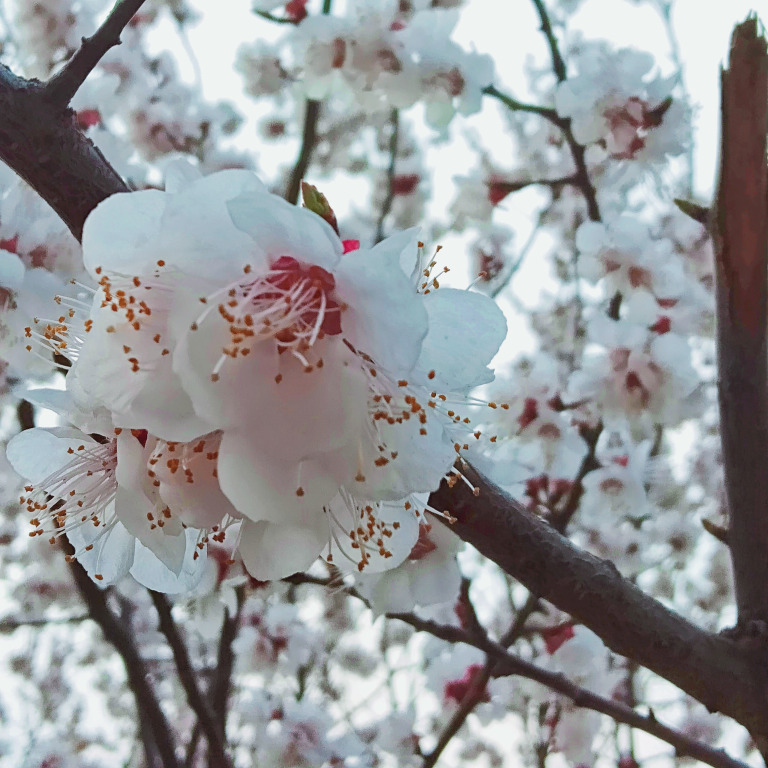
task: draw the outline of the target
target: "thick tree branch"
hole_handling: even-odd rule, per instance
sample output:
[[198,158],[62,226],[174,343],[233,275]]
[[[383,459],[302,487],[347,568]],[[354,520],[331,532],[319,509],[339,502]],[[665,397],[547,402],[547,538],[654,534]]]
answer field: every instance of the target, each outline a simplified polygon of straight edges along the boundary
[[226,752],[222,731],[214,711],[199,686],[196,672],[191,662],[186,645],[172,616],[170,603],[165,595],[148,589],[159,618],[159,627],[172,650],[179,678],[186,693],[188,703],[196,715],[208,743],[210,764],[222,768],[226,768],[231,765]]
[[50,103],[44,96],[44,86],[35,81],[28,81],[16,76],[7,68],[0,64],[0,158],[35,189],[62,219],[77,238],[81,238],[84,221],[91,210],[109,195],[128,190],[124,182],[94,145],[77,128],[72,113]]
[[59,72],[49,79],[43,90],[45,97],[51,104],[60,108],[65,108],[86,79],[109,49],[121,43],[120,34],[146,0],[119,0],[108,17],[97,31],[90,38],[83,38],[81,46],[78,50]]
[[134,694],[142,723],[150,728],[154,744],[147,749],[150,754],[156,748],[162,758],[163,768],[180,768],[175,752],[173,732],[160,706],[154,691],[149,683],[147,669],[137,649],[132,635],[123,624],[112,612],[107,604],[105,593],[95,584],[77,561],[71,560],[70,569],[77,587],[88,608],[90,616],[100,627],[105,637],[115,648],[122,658],[126,669],[129,686]]
[[598,558],[577,548],[567,539],[473,469],[467,465],[462,471],[472,485],[481,489],[478,497],[462,482],[452,488],[445,482],[430,498],[430,507],[448,511],[456,520],[451,529],[533,592],[570,614],[597,634],[616,653],[629,657],[673,683],[714,711],[724,712],[758,734],[768,730],[764,716],[768,705],[768,677],[763,650],[703,631],[668,609],[621,576],[613,563]]
[[722,119],[720,175],[717,196],[710,223],[716,253],[718,366],[722,445],[730,522],[729,541],[733,563],[740,628],[754,621],[768,623],[768,399],[768,358],[766,352],[768,277],[768,167],[766,161],[766,135],[768,131],[768,56],[765,38],[759,35],[757,18],[750,18],[733,31],[729,70],[722,72]]

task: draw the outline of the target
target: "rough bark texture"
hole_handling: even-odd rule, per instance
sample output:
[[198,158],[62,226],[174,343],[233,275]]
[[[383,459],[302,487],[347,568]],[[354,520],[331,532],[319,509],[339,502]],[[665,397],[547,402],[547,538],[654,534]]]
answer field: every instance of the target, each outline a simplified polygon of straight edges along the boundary
[[430,505],[439,510],[449,510],[456,520],[451,529],[533,592],[569,613],[593,631],[616,653],[629,657],[675,684],[712,710],[729,715],[758,735],[768,729],[768,671],[762,642],[738,641],[706,632],[667,608],[622,577],[614,565],[581,550],[543,521],[470,467],[462,471],[481,492],[477,498],[464,483],[456,483],[452,489],[446,482],[430,497]]
[[734,569],[739,625],[745,632],[750,624],[760,623],[765,631],[768,627],[768,360],[766,353],[768,278],[768,166],[766,160],[766,135],[768,131],[768,56],[765,39],[758,32],[758,20],[753,18],[738,26],[733,34],[729,69],[722,72],[722,119],[720,179],[710,224],[716,255],[719,392],[723,456],[730,521],[729,540]]
[[128,190],[125,183],[90,140],[85,137],[77,127],[71,110],[53,105],[45,97],[45,86],[37,81],[28,81],[14,75],[7,67],[0,65],[0,158],[35,189],[52,207],[79,240],[82,235],[82,228],[87,214],[109,195]]

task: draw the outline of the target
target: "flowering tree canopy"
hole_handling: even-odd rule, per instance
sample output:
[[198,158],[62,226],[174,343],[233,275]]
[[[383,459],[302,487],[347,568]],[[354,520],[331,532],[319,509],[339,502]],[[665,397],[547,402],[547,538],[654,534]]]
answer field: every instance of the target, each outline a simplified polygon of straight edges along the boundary
[[[580,2],[531,0],[549,56],[518,75],[530,97],[519,101],[489,53],[456,42],[463,2],[454,0],[254,1],[264,37],[240,41],[235,64],[257,115],[255,139],[237,105],[207,101],[165,48],[169,29],[189,52],[188,27],[206,18],[179,0],[13,0],[3,27],[0,91],[0,382],[4,418],[3,615],[0,766],[306,766],[640,766],[685,756],[718,768],[768,762],[768,54],[756,16],[736,26],[722,84],[720,173],[714,201],[693,200],[691,143],[694,112],[678,54],[670,72],[648,52],[568,34]],[[445,189],[437,184],[430,152],[444,144],[476,165]],[[523,298],[515,283],[536,255],[539,296]],[[503,128],[504,152],[469,129],[493,118]],[[657,10],[676,53],[671,0],[640,0]],[[528,243],[518,245],[520,219],[528,219]]]

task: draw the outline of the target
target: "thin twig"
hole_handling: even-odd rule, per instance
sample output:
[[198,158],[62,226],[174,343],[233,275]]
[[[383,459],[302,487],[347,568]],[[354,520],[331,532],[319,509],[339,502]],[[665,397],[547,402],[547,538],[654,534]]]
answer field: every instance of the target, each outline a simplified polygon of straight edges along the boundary
[[483,89],[483,93],[500,101],[513,111],[519,111],[537,114],[550,122],[561,130],[571,153],[576,170],[571,182],[578,186],[585,198],[589,218],[593,221],[600,221],[601,217],[595,189],[589,176],[585,158],[585,148],[577,142],[572,132],[570,119],[560,117],[554,109],[520,102],[501,92],[494,86],[489,86]]
[[0,621],[0,633],[10,633],[15,631],[20,628],[43,628],[48,626],[60,624],[77,623],[92,620],[91,614],[81,614],[67,617],[49,618],[44,617],[32,619],[7,619]]
[[387,191],[377,224],[375,239],[375,243],[380,242],[384,236],[383,232],[385,220],[391,211],[394,198],[394,184],[396,161],[398,149],[399,131],[399,114],[397,109],[393,109],[390,122],[391,130],[389,146],[389,154],[390,160],[387,175]]
[[[317,128],[321,107],[321,101],[307,99],[305,103],[305,113],[302,134],[302,140],[299,155],[293,168],[283,197],[290,203],[295,204],[298,199],[302,181],[310,164],[317,138]],[[324,0],[322,11],[323,15],[330,14],[332,0]]]
[[563,59],[560,53],[558,44],[553,31],[549,15],[542,0],[533,0],[541,22],[541,30],[544,34],[548,43],[553,67],[559,83],[567,79],[566,67]]
[[291,203],[297,202],[301,186],[301,182],[310,164],[317,137],[317,124],[320,112],[321,101],[307,99],[306,103],[301,145],[299,155],[290,175],[284,196],[287,201]]
[[[439,737],[435,746],[430,753],[424,756],[422,768],[433,768],[441,755],[450,742],[459,731],[468,717],[483,699],[486,691],[486,687],[493,676],[501,672],[501,668],[497,659],[487,656],[486,661],[482,669],[473,680],[472,684],[459,704],[458,708],[452,715]],[[539,599],[530,593],[526,602],[516,615],[512,625],[508,631],[500,640],[500,644],[505,647],[511,646],[521,635],[527,620],[539,604]]]
[[210,764],[223,768],[231,765],[226,753],[223,736],[213,710],[201,690],[183,638],[172,616],[170,603],[164,594],[149,590],[154,605],[159,615],[159,629],[166,638],[172,650],[179,678],[186,693],[189,705],[195,713],[208,743]]
[[521,102],[499,91],[495,86],[491,85],[482,89],[483,93],[500,101],[511,110],[530,113],[539,115],[560,127],[560,119],[555,109]]
[[60,71],[51,77],[44,86],[44,95],[49,102],[62,108],[66,107],[85,80],[108,50],[121,43],[120,36],[123,30],[138,11],[145,0],[120,0],[114,7],[107,19],[90,38],[83,38],[79,49]]

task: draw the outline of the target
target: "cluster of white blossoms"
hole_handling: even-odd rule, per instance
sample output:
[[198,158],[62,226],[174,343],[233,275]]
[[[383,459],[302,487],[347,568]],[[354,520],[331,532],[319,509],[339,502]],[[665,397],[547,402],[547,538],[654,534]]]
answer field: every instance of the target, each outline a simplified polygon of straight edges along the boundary
[[613,51],[601,46],[588,46],[577,60],[578,74],[561,83],[555,93],[555,105],[559,116],[570,118],[573,135],[581,145],[602,149],[604,154],[615,160],[636,160],[640,162],[660,162],[668,155],[679,154],[684,148],[685,105],[672,97],[671,92],[677,81],[677,75],[665,79],[653,73],[655,63],[652,55],[631,49]]
[[202,178],[189,164],[171,167],[165,189],[119,194],[104,201],[87,219],[83,237],[83,263],[98,287],[59,299],[60,315],[28,329],[28,346],[66,357],[71,362],[66,393],[35,389],[28,398],[64,413],[72,427],[27,430],[10,441],[7,457],[29,482],[24,497],[37,536],[67,534],[87,572],[104,584],[129,573],[147,586],[168,591],[185,591],[195,584],[208,540],[222,541],[231,526],[238,525],[237,548],[248,571],[259,580],[277,579],[308,567],[321,553],[336,565],[367,573],[393,568],[411,555],[428,507],[426,496],[450,473],[456,458],[481,436],[461,409],[471,389],[494,378],[487,366],[506,334],[505,318],[493,302],[482,294],[439,286],[434,261],[425,261],[414,231],[397,234],[367,250],[341,238],[320,215],[271,195],[253,173],[231,169]]
[[[351,4],[346,16],[326,15],[306,16],[290,31],[283,42],[287,49],[284,64],[277,49],[260,43],[240,49],[239,66],[246,78],[246,88],[251,95],[276,94],[290,83],[288,71],[292,68],[308,98],[323,99],[334,93],[369,113],[396,108],[407,108],[422,100],[426,107],[426,118],[436,127],[447,126],[456,112],[467,115],[479,111],[483,88],[491,84],[494,75],[491,57],[463,49],[450,39],[459,17],[456,10],[437,7],[415,9],[392,1],[360,0]],[[282,3],[256,3],[258,10],[267,10]]]

